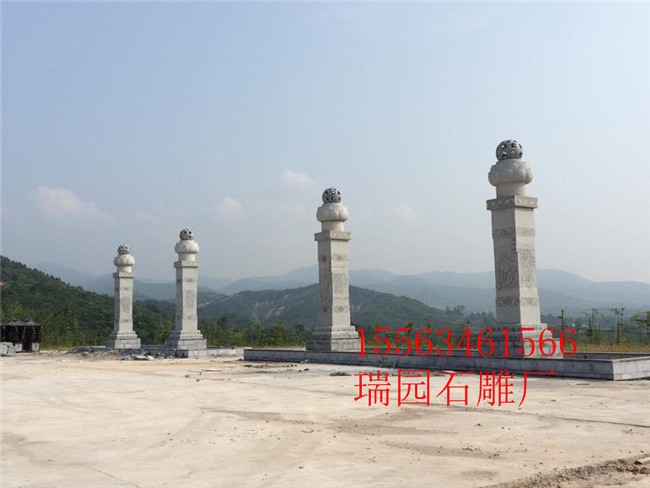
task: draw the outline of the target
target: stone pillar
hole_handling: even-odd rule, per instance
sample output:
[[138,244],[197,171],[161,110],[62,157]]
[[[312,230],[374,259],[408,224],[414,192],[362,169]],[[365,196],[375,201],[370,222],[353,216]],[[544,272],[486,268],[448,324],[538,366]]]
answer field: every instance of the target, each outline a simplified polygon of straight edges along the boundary
[[[522,158],[523,152],[521,144],[514,140],[508,140],[499,144],[496,151],[497,163],[492,166],[488,176],[489,182],[496,187],[496,198],[487,201],[487,208],[492,214],[492,233],[494,250],[496,297],[496,314],[497,330],[502,331],[494,336],[495,346],[494,356],[503,354],[505,335],[503,331],[508,330],[508,353],[513,356],[518,356],[522,337],[522,328],[531,328],[535,330],[523,332],[523,338],[530,337],[535,343],[534,357],[542,357],[539,347],[540,334],[547,325],[541,323],[540,308],[537,285],[534,238],[535,234],[533,210],[537,207],[537,199],[526,195],[526,185],[531,182],[533,177],[531,169]],[[530,341],[524,341],[524,354],[530,353]],[[549,352],[552,346],[548,341],[544,352]],[[558,347],[554,357],[562,357]],[[551,334],[547,331],[543,338],[550,338]]]
[[132,271],[134,260],[128,245],[120,245],[118,249],[118,255],[113,261],[117,268],[117,272],[113,274],[115,286],[114,329],[107,342],[107,347],[111,349],[138,349],[142,346],[140,340],[133,330],[132,307],[133,309],[133,289],[134,275]]
[[315,234],[318,250],[319,280],[319,309],[317,326],[306,344],[307,350],[322,351],[360,351],[360,339],[350,321],[348,262],[348,243],[351,234],[344,231],[344,223],[348,218],[347,208],[342,205],[340,192],[335,188],[329,188],[322,193],[323,205],[318,208],[316,217],[322,226],[322,231]]
[[206,349],[207,343],[198,329],[197,310],[198,270],[199,263],[195,259],[200,247],[194,240],[194,232],[188,229],[183,229],[180,233],[180,240],[175,246],[175,251],[179,256],[178,261],[173,264],[176,270],[176,300],[175,329],[165,342],[165,346],[178,350],[186,351]]

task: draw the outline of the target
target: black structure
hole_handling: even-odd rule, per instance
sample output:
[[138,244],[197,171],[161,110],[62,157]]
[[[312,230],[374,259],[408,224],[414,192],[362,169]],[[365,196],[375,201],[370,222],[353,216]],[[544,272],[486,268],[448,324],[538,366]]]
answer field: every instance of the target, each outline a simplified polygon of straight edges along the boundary
[[42,326],[33,322],[12,321],[0,324],[0,342],[9,342],[13,343],[17,351],[22,351],[35,352],[40,349]]

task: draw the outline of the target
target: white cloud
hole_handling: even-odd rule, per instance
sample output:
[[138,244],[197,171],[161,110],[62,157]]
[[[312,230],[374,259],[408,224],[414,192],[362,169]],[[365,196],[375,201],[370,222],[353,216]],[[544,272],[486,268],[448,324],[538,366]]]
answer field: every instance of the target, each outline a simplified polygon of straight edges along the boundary
[[281,180],[285,182],[293,185],[302,186],[313,186],[314,182],[310,176],[303,172],[298,172],[291,170],[283,170],[280,175]]
[[227,218],[234,217],[243,213],[243,206],[239,201],[232,197],[226,197],[219,203],[218,207],[218,211],[221,216]]
[[136,217],[142,221],[143,221],[150,224],[156,225],[160,224],[160,219],[156,216],[153,213],[140,210],[136,212]]
[[38,186],[35,193],[37,203],[40,209],[46,216],[56,218],[73,218],[78,219],[102,217],[108,217],[101,213],[94,202],[84,202],[70,190],[64,188],[58,187]]
[[416,210],[412,207],[408,205],[403,204],[399,204],[391,207],[390,212],[391,214],[404,222],[409,223],[413,223],[418,220],[418,214]]
[[148,224],[155,225],[162,225],[169,222],[181,220],[184,220],[186,209],[175,205],[169,206],[161,202],[148,202],[147,206],[138,210],[133,209],[133,214],[138,221]]

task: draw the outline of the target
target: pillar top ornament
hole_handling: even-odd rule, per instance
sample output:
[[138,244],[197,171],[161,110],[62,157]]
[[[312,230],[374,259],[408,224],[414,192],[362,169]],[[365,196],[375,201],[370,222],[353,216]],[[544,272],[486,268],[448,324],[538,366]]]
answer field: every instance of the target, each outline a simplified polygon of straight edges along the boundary
[[318,208],[316,216],[318,221],[322,223],[331,222],[345,222],[349,216],[347,208],[341,204],[341,192],[337,189],[332,187],[325,190],[322,195],[323,205]]
[[323,204],[328,203],[341,203],[341,194],[339,190],[333,187],[325,189],[322,195]]
[[498,161],[509,159],[522,159],[523,155],[523,147],[518,141],[510,139],[503,141],[497,146],[496,151],[496,156]]
[[179,232],[180,241],[175,244],[175,251],[179,256],[179,261],[195,261],[195,256],[199,251],[199,245],[194,239],[194,233],[191,229],[185,228]]
[[180,231],[179,236],[180,240],[194,240],[194,233],[191,229],[185,228]]
[[531,182],[533,178],[532,170],[523,159],[523,149],[521,144],[515,140],[505,140],[498,145],[496,151],[496,156],[498,160],[491,168],[488,177],[489,182],[497,188],[497,197],[506,196],[519,195],[526,196],[525,186]]
[[129,267],[133,266],[135,262],[134,258],[131,254],[130,246],[123,244],[118,247],[118,254],[113,261],[115,265],[121,268]]

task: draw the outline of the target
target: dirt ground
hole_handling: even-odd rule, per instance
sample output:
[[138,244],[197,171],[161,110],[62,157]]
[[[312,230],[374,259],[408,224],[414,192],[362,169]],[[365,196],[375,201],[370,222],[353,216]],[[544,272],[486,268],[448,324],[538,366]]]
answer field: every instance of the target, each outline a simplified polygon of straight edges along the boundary
[[[397,487],[404,486],[455,487],[551,487],[555,488],[650,487],[650,464],[634,464],[635,460],[650,456],[650,381],[609,382],[529,376],[525,401],[520,407],[523,378],[514,377],[513,404],[476,406],[479,389],[479,375],[455,376],[453,386],[468,385],[468,405],[458,402],[447,406],[445,392],[437,398],[450,376],[432,374],[430,381],[430,405],[398,405],[398,390],[390,388],[389,405],[369,405],[367,396],[357,401],[359,374],[378,371],[352,366],[275,363],[249,363],[233,358],[194,360],[166,359],[131,361],[100,353],[86,354],[40,353],[2,357],[2,487],[260,487]],[[394,387],[399,380],[396,370],[383,370]],[[452,389],[452,399],[463,399],[463,388]]]

